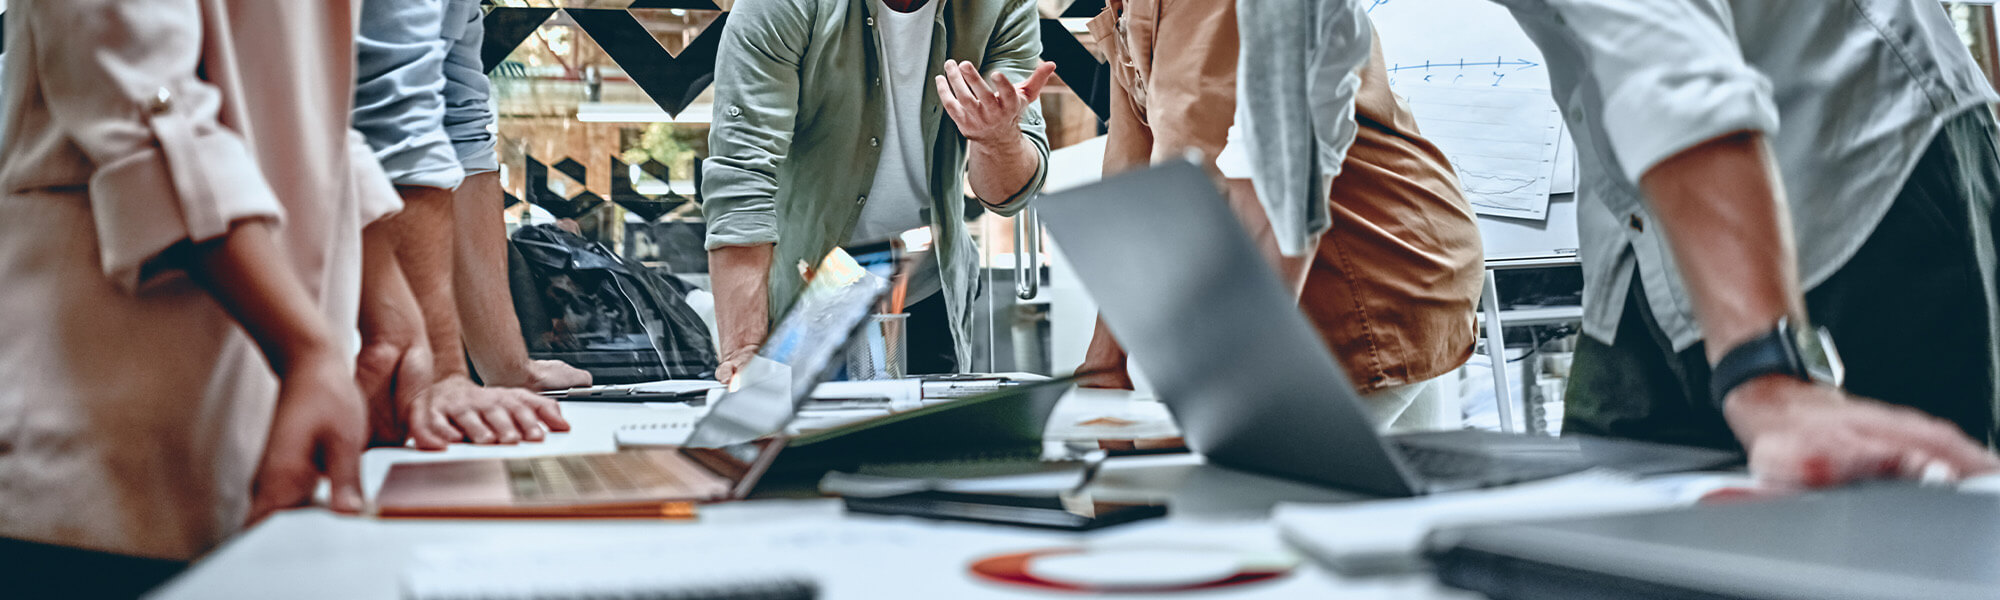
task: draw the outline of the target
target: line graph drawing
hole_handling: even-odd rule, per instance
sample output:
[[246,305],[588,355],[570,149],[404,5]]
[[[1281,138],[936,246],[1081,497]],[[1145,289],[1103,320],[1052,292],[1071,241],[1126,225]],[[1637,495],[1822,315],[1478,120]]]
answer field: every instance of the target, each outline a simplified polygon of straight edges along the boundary
[[[1476,83],[1483,83],[1490,87],[1502,87],[1502,83],[1510,74],[1542,67],[1539,62],[1518,58],[1510,60],[1501,55],[1491,60],[1470,60],[1462,58],[1456,60],[1436,61],[1426,60],[1421,63],[1393,64],[1385,69],[1389,74],[1390,85],[1395,86],[1401,81],[1403,75],[1420,76],[1417,80],[1426,83],[1462,84],[1468,73],[1472,73]],[[1503,69],[1487,71],[1491,68]],[[1493,78],[1487,82],[1486,77]],[[1482,74],[1475,71],[1486,71]]]
[[1411,83],[1396,90],[1407,99],[1427,138],[1439,146],[1459,179],[1459,186],[1477,214],[1539,220],[1546,217],[1560,130],[1560,117],[1546,91]]

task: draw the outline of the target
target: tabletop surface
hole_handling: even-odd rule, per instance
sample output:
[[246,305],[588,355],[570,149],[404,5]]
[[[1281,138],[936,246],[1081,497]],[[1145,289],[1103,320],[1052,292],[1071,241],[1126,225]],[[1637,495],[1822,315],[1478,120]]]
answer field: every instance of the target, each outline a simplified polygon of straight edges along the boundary
[[[703,506],[698,520],[391,520],[337,515],[316,507],[282,512],[233,539],[153,595],[159,598],[398,598],[413,563],[426,556],[483,548],[523,548],[525,552],[681,552],[688,548],[746,552],[746,557],[809,573],[819,584],[822,598],[948,597],[955,598],[1021,598],[1075,596],[983,581],[968,571],[970,562],[997,554],[1055,547],[1187,544],[1285,551],[1267,517],[1277,502],[1341,502],[1358,498],[1333,490],[1207,466],[1191,455],[1113,458],[1094,481],[1091,489],[1102,496],[1166,498],[1171,502],[1171,517],[1083,534],[905,518],[842,514],[838,500],[760,500]],[[623,425],[696,418],[705,410],[677,405],[564,402],[564,413],[574,428],[542,443],[511,446],[455,446],[442,452],[376,448],[363,455],[364,486],[372,499],[391,465],[399,462],[614,451],[613,431]],[[1207,591],[1177,593],[1174,597],[1288,598],[1295,597],[1390,598],[1467,598],[1467,593],[1445,589],[1421,574],[1345,580],[1303,561],[1290,575],[1269,581]],[[1112,421],[1143,429],[1166,413],[1157,403],[1115,392],[1080,390],[1065,398],[1051,418],[1051,436],[1085,421]]]

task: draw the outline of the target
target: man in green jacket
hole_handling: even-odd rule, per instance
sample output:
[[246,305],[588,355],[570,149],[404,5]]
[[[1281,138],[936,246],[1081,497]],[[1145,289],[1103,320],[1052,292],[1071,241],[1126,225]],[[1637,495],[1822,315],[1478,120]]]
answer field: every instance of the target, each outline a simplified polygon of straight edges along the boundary
[[[919,276],[910,293],[911,372],[950,370],[968,363],[971,308],[979,287],[977,252],[967,233],[962,198],[967,185],[987,208],[1004,215],[1016,213],[1042,187],[1049,148],[1037,99],[1054,66],[1040,62],[1039,13],[1031,0],[763,0],[737,3],[726,24],[716,65],[713,122],[702,190],[722,359],[716,378],[727,382],[755,354],[771,323],[791,305],[803,283],[801,264],[810,265],[837,246],[877,241],[928,225],[932,233],[939,291],[927,298]],[[952,340],[944,357],[926,368],[925,341],[949,332]]]

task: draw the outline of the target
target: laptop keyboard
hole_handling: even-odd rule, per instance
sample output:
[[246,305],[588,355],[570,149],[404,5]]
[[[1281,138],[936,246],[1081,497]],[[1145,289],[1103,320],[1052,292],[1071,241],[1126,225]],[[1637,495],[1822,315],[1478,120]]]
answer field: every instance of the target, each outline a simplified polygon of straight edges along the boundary
[[1407,465],[1426,481],[1475,482],[1478,487],[1494,486],[1554,477],[1582,470],[1585,466],[1575,460],[1562,459],[1538,460],[1516,457],[1498,459],[1486,454],[1400,440],[1392,440]]
[[512,496],[519,501],[557,500],[618,495],[656,489],[678,482],[676,475],[641,453],[622,452],[610,454],[543,457],[505,460]]

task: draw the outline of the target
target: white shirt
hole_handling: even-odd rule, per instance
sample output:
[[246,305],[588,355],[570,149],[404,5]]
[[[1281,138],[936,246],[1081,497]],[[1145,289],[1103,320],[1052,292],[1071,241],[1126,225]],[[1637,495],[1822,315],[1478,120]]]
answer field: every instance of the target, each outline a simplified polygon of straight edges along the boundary
[[1218,165],[1231,178],[1251,178],[1269,219],[1281,253],[1294,257],[1332,225],[1327,184],[1338,175],[1359,129],[1354,116],[1355,98],[1361,82],[1356,70],[1367,62],[1372,50],[1372,26],[1358,0],[1322,0],[1302,3],[1258,0],[1239,0],[1237,17],[1240,42],[1237,109],[1229,143],[1218,158]]
[[2000,99],[1978,69],[1936,0],[1495,0],[1510,8],[1546,57],[1554,95],[1574,133],[1581,169],[1579,219],[1585,287],[1586,333],[1609,343],[1613,337],[1633,275],[1641,278],[1651,309],[1678,350],[1700,341],[1699,327],[1665,242],[1641,200],[1636,180],[1655,164],[1706,140],[1743,129],[1765,133],[1774,152],[1790,204],[1802,283],[1808,288],[1826,280],[1860,248],[1893,202],[1935,133],[1951,117]]
[[931,201],[925,159],[927,153],[923,138],[923,102],[926,86],[933,84],[928,76],[936,11],[942,0],[929,0],[912,12],[904,13],[887,8],[881,0],[868,0],[874,4],[887,103],[890,112],[884,122],[884,134],[876,173],[858,222],[849,239],[851,243],[867,243],[891,238],[905,231],[926,225],[924,210]]

